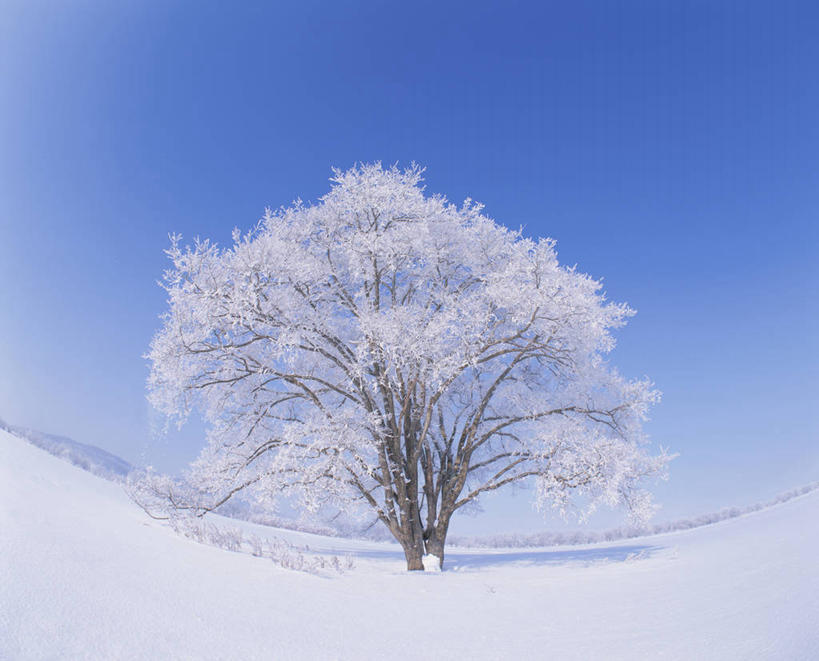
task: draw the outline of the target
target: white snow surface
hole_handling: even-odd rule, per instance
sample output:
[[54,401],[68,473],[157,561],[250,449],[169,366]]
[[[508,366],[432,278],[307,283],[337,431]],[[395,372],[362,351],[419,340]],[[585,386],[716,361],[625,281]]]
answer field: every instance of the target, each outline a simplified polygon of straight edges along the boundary
[[393,544],[331,538],[224,520],[260,537],[278,536],[322,554],[353,554],[356,568],[341,575],[315,575],[283,569],[266,559],[206,546],[178,536],[166,525],[150,519],[128,499],[120,485],[98,478],[0,430],[0,659],[370,659],[393,658],[458,659],[819,659],[819,492],[815,491],[770,509],[694,530],[581,547],[499,550],[449,548],[443,573],[405,572],[401,550]]

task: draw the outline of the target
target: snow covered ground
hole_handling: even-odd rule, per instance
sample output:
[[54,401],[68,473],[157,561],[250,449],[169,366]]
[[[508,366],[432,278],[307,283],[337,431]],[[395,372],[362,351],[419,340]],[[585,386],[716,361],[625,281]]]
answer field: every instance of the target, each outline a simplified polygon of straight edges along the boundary
[[316,575],[282,569],[269,560],[201,545],[181,537],[131,504],[120,485],[93,476],[0,430],[0,659],[177,659],[400,658],[456,659],[495,658],[614,659],[819,659],[819,491],[760,512],[694,530],[583,547],[499,550],[450,549],[444,573],[406,573],[399,548],[390,544],[323,537],[229,521],[261,537],[279,536],[319,553],[354,555],[355,568],[345,573]]

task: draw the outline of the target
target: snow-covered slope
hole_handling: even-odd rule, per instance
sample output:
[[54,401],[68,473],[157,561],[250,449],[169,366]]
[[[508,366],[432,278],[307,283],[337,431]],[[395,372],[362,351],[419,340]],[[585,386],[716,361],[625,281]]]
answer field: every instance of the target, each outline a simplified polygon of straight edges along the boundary
[[318,576],[281,569],[268,560],[201,545],[180,537],[133,506],[118,484],[103,481],[51,456],[5,432],[0,432],[0,659],[242,659],[332,658],[819,659],[819,565],[819,493],[814,492],[767,510],[696,530],[584,547],[496,551],[450,550],[444,573],[405,573],[399,550],[391,544],[320,537],[241,523],[243,528],[260,536],[278,535],[326,553],[352,552],[357,567],[341,576]]
[[59,457],[87,471],[106,479],[118,481],[125,477],[133,468],[127,461],[96,446],[78,442],[68,437],[50,434],[19,426],[8,424],[0,418],[0,429],[25,440],[55,456]]

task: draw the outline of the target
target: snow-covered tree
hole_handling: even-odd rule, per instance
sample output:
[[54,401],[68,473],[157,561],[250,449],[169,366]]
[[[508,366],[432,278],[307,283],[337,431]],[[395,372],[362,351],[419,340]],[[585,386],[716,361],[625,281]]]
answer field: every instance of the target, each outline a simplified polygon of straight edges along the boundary
[[633,312],[625,305],[606,302],[599,281],[558,264],[552,239],[530,240],[482,215],[482,207],[468,200],[459,208],[440,196],[425,196],[419,167],[402,170],[372,164],[334,172],[332,189],[319,202],[271,211],[246,236],[234,231],[234,245],[221,249],[205,239],[183,249],[175,236],[168,253],[173,265],[164,276],[170,307],[150,349],[150,400],[158,408],[181,422],[195,409],[209,421],[209,440],[188,477],[204,501],[196,506],[207,511],[241,492],[271,504],[282,494],[296,494],[303,507],[365,508],[388,528],[405,550],[408,569],[422,569],[425,553],[442,558],[452,514],[487,492],[522,481],[534,481],[537,505],[586,514],[601,504],[626,506],[638,520],[654,510],[641,478],[663,473],[669,456],[647,454],[641,424],[658,395],[648,380],[628,381],[607,364],[604,356],[615,345],[611,335]]

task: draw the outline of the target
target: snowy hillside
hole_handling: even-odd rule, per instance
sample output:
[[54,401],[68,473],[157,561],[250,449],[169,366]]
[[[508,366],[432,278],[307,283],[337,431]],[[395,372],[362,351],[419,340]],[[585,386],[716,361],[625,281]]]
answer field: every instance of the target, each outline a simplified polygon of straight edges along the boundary
[[116,659],[173,658],[200,659],[364,658],[753,659],[819,659],[819,570],[815,558],[819,540],[819,493],[813,492],[770,509],[695,530],[604,544],[557,549],[476,550],[450,549],[444,573],[406,573],[402,552],[392,544],[328,538],[230,521],[223,522],[262,537],[279,536],[317,553],[353,555],[356,567],[342,574],[312,574],[282,569],[269,560],[194,543],[151,519],[130,502],[120,486],[84,472],[0,430],[0,659]]
[[125,477],[133,468],[127,461],[96,446],[78,442],[68,437],[45,433],[24,427],[8,424],[0,418],[0,429],[25,440],[55,456],[59,457],[87,471],[106,479],[118,481]]

